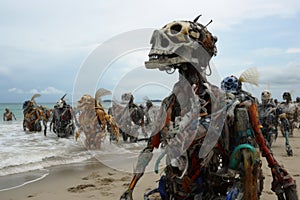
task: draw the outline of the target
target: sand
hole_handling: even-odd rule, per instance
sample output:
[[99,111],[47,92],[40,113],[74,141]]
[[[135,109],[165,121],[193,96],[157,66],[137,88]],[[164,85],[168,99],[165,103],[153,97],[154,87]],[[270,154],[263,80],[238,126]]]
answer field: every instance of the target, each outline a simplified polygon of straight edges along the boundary
[[[81,163],[62,166],[53,167],[49,169],[49,175],[42,179],[18,188],[0,192],[0,199],[3,200],[86,200],[109,200],[118,199],[127,188],[132,177],[130,173],[121,172],[110,168],[100,163],[96,160],[92,160],[87,163]],[[286,154],[284,146],[284,138],[280,135],[273,147],[273,152],[277,161],[284,166],[297,182],[300,183],[300,131],[297,130],[292,138],[290,138],[290,144],[293,146],[294,156],[289,158]],[[145,192],[156,187],[159,176],[153,172],[146,173],[138,183],[133,194],[134,199],[141,200]],[[271,190],[271,183],[272,179],[270,170],[267,166],[265,159],[263,157],[263,171],[265,176],[264,189],[261,199],[264,200],[268,200],[277,199],[275,194]],[[300,184],[297,189],[299,194]]]

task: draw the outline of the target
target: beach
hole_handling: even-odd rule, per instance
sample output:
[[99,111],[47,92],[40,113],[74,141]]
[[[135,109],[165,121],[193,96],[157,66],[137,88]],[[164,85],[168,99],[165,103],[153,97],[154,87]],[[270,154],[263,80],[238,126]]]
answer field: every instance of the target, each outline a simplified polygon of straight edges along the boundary
[[[118,199],[128,186],[132,176],[128,173],[122,172],[109,168],[95,160],[91,160],[87,163],[81,163],[62,166],[51,167],[49,171],[49,175],[42,179],[18,188],[0,192],[0,200],[22,200],[20,199],[41,200],[59,199],[64,200],[82,200],[87,199],[91,200]],[[144,177],[140,181],[136,188],[134,195],[137,199],[143,199],[143,193],[156,186],[155,181],[159,179],[159,175],[152,173],[146,173]]]
[[[127,189],[132,177],[132,174],[116,170],[106,166],[95,159],[92,159],[88,161],[79,163],[49,167],[49,174],[44,178],[17,188],[0,192],[0,200],[22,200],[26,199],[31,200],[51,200],[55,199],[60,200],[108,200],[119,199],[122,193]],[[272,148],[276,159],[276,160],[287,169],[290,174],[295,179],[297,183],[300,183],[300,170],[299,166],[300,158],[300,131],[296,130],[293,137],[290,138],[290,143],[293,149],[294,155],[293,157],[288,157],[285,150],[284,144],[285,140],[280,134],[277,139]],[[153,170],[148,170],[149,172],[144,174],[141,180],[137,184],[133,194],[133,198],[138,200],[143,199],[143,194],[153,188],[157,187],[157,182],[159,179],[160,175],[153,172]],[[268,200],[277,199],[276,195],[271,190],[271,183],[272,179],[270,170],[267,165],[265,158],[262,158],[263,164],[263,172],[265,177],[264,188],[261,198],[261,200]],[[297,190],[300,191],[298,186]]]

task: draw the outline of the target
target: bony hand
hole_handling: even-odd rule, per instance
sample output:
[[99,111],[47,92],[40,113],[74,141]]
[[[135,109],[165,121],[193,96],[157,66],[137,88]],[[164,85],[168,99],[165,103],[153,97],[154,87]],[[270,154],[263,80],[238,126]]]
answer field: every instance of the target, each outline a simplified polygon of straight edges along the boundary
[[120,198],[120,200],[133,200],[132,195],[132,190],[129,189],[125,191]]

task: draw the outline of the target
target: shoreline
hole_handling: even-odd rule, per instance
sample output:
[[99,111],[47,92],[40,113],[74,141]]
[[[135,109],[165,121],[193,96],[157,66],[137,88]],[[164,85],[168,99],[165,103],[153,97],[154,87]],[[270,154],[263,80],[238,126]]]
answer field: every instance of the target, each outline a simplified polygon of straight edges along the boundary
[[49,172],[54,171],[54,173],[61,168],[78,168],[80,171],[80,168],[87,166],[93,166],[98,163],[100,162],[95,159],[94,157],[83,162],[64,164],[60,165],[56,165],[48,167],[42,169],[38,169],[25,172],[22,172],[14,174],[10,174],[2,176],[0,176],[0,192],[5,191],[16,189],[43,179],[47,177],[51,173]]
[[[114,169],[111,168],[101,163],[96,159],[93,158],[85,162],[54,166],[46,169],[50,171],[46,177],[17,188],[0,192],[1,200],[48,200],[52,199],[71,200],[106,200],[119,199],[123,192],[127,189],[132,178],[132,174]],[[290,138],[290,143],[293,149],[294,155],[293,157],[287,157],[284,145],[285,139],[280,135],[278,137],[272,148],[275,157],[279,164],[283,165],[290,175],[300,184],[300,171],[298,164],[300,160],[300,146],[298,145],[300,141],[300,131],[296,130],[293,137]],[[160,174],[155,174],[151,168],[147,170],[151,172],[146,172],[137,184],[133,194],[133,198],[138,200],[143,198],[144,193],[157,187]],[[262,156],[263,172],[265,177],[264,184],[264,189],[261,198],[263,200],[277,199],[276,195],[271,189],[272,176],[265,159]],[[300,185],[297,188],[299,194]]]
[[7,175],[3,176],[0,177],[0,192],[5,191],[12,190],[26,185],[43,179],[44,178],[49,175],[49,170],[45,170],[35,170],[27,172],[20,173]]

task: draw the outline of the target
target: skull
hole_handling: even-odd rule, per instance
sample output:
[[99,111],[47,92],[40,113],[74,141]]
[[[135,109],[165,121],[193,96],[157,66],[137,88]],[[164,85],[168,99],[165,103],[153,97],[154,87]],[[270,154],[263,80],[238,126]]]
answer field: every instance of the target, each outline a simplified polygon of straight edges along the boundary
[[266,102],[270,100],[271,99],[271,95],[270,91],[266,90],[264,91],[262,91],[261,96],[261,98],[262,102]]
[[131,93],[124,93],[123,95],[122,93],[121,100],[122,98],[122,103],[126,103],[133,102],[134,97],[133,96]]
[[284,92],[283,95],[283,99],[287,101],[292,101],[291,94],[288,92]]
[[184,63],[190,63],[198,68],[196,69],[203,71],[208,65],[210,60],[212,56],[216,55],[217,51],[215,44],[217,41],[217,37],[213,36],[207,29],[206,27],[198,23],[189,21],[175,21],[165,25],[162,29],[154,31],[151,40],[152,47],[149,56],[149,61],[145,62],[146,68],[151,69],[157,68],[161,70],[169,70],[172,68],[182,68]]
[[63,100],[59,100],[56,104],[57,107],[59,108],[63,108],[64,104],[65,106],[65,101]]

